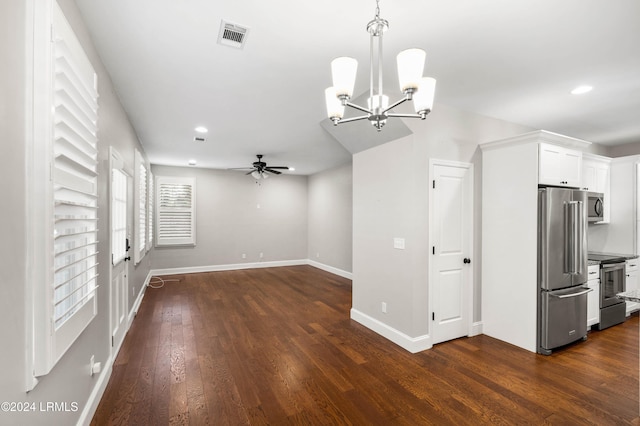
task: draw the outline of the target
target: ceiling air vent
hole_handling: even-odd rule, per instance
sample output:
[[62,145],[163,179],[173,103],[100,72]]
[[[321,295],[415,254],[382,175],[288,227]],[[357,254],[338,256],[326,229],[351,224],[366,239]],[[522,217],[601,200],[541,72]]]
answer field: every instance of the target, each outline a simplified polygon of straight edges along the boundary
[[238,25],[233,23],[227,22],[223,20],[220,27],[218,38],[218,44],[219,44],[236,48],[241,49],[243,48],[246,41],[246,38],[249,32],[249,28]]
[[196,136],[195,138],[194,136],[194,141],[197,142],[204,142],[207,140],[203,137],[200,137]]

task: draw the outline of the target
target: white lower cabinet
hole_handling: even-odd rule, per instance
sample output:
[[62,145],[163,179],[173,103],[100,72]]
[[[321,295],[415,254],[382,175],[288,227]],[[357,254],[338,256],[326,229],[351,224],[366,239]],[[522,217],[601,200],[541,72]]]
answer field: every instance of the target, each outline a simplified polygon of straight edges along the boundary
[[599,277],[600,265],[591,265],[588,269],[588,279],[586,286],[593,290],[587,294],[587,327],[600,323],[600,279]]
[[[639,288],[638,275],[638,267],[639,261],[636,257],[636,259],[626,260],[626,291],[636,290]],[[636,302],[632,302],[626,301],[626,314],[628,315],[632,312],[640,309],[640,303]]]

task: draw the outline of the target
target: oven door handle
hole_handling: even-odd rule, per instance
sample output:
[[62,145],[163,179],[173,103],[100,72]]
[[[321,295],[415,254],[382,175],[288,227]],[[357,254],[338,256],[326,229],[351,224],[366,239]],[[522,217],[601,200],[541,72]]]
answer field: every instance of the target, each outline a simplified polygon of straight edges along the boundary
[[625,265],[624,261],[619,263],[601,264],[602,269],[608,269],[606,270],[617,269],[624,269]]
[[550,296],[562,299],[575,297],[583,295],[593,291],[593,289],[581,287],[584,291],[574,293],[559,295],[550,294]]

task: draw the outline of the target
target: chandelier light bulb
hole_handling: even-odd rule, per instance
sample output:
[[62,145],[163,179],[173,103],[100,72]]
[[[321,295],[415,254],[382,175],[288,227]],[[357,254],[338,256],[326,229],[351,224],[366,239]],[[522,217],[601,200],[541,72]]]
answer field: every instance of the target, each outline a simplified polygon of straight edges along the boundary
[[413,99],[415,111],[419,114],[424,113],[428,113],[432,110],[435,92],[436,80],[430,77],[424,77],[420,79],[418,89],[413,95]]
[[405,94],[408,90],[412,91],[417,90],[421,79],[423,75],[426,53],[424,50],[416,48],[411,48],[400,52],[397,56],[397,63],[400,88],[401,92]]
[[345,107],[337,96],[336,91],[334,87],[330,87],[325,90],[325,98],[327,111],[327,115],[335,124],[335,121],[343,118]]
[[345,96],[349,98],[352,96],[354,87],[358,64],[356,59],[349,57],[340,57],[333,60],[331,64],[333,83],[337,97]]
[[250,174],[256,179],[260,179],[261,175],[257,170],[255,171],[254,171]]

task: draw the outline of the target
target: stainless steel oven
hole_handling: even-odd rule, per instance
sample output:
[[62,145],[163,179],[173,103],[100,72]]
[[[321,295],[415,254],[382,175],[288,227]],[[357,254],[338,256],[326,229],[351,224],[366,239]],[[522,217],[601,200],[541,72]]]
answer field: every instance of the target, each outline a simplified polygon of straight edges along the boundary
[[624,292],[626,287],[625,284],[626,279],[625,266],[625,262],[620,263],[602,264],[601,266],[601,295],[600,306],[602,308],[616,304],[621,303],[621,300],[616,297],[616,293]]
[[616,297],[616,294],[626,291],[626,270],[625,261],[613,263],[605,263],[601,264],[600,277],[601,282],[600,287],[600,324],[598,329],[602,329],[624,322],[626,318],[626,306],[624,301]]

